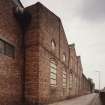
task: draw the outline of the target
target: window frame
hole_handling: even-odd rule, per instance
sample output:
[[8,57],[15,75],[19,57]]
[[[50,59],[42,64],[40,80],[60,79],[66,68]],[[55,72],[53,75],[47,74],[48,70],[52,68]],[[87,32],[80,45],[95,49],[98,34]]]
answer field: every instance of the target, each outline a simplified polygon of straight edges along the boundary
[[[57,85],[57,65],[54,59],[51,59],[50,62],[50,86],[56,87]],[[53,79],[53,77],[54,75],[55,77]],[[54,82],[56,83],[52,83],[52,81]],[[53,76],[52,76],[52,75],[53,75]]]
[[62,82],[63,88],[66,88],[67,86],[67,72],[68,71],[64,70],[63,70],[62,74],[63,72],[62,77],[63,78],[62,80],[63,84]]
[[3,44],[1,45],[0,46],[0,53],[3,54],[5,53],[5,45],[4,41],[0,39],[0,44]]
[[73,86],[73,75],[71,71],[69,74],[69,88],[71,89]]
[[51,46],[52,50],[55,50],[56,46],[56,44],[54,40],[52,38],[51,42]]
[[66,54],[63,54],[62,58],[63,62],[66,62]]
[[1,39],[0,38],[0,42],[2,42],[4,44],[2,50],[4,50],[0,52],[0,54],[3,54],[9,57],[14,58],[15,56],[15,47],[11,44]]

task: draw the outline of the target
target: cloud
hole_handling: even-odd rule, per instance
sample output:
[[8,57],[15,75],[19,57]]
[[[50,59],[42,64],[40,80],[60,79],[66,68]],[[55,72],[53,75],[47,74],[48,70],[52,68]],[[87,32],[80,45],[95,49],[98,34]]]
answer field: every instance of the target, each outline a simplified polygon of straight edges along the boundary
[[[69,16],[72,12],[72,15],[74,15],[81,18],[86,20],[97,21],[101,21],[105,20],[105,0],[69,0],[71,1],[67,0],[63,1],[62,2],[58,0],[59,5],[57,5],[55,0],[47,1],[39,0],[40,1],[41,1],[46,4],[48,4],[53,8],[55,7],[56,8],[58,7],[59,9],[60,5],[64,8],[61,8],[61,10],[65,10],[65,8],[67,13],[70,12]],[[38,0],[21,0],[21,2],[22,2],[24,6],[28,6],[33,4],[37,2]]]
[[[97,70],[103,70],[101,76],[102,83],[101,84],[102,89],[105,85],[105,75],[104,77],[105,71],[104,72],[105,64],[104,66],[105,58],[105,45],[104,47],[105,41],[105,4],[105,0],[62,0],[62,3],[61,0],[55,1],[57,0],[39,0],[39,1],[56,14],[61,18],[69,43],[76,43],[76,45],[77,55],[81,55],[82,62],[85,75],[90,77],[93,78],[96,84],[96,88],[98,88],[98,77],[94,71]],[[23,4],[25,7],[33,4],[37,2],[38,0],[21,0]]]
[[25,7],[29,6],[37,2],[37,0],[20,0],[24,6]]
[[81,18],[88,20],[97,21],[101,21],[105,20],[105,0],[81,0],[81,3],[78,3],[81,5],[78,5],[77,10],[76,14],[77,13],[80,17],[81,15]]

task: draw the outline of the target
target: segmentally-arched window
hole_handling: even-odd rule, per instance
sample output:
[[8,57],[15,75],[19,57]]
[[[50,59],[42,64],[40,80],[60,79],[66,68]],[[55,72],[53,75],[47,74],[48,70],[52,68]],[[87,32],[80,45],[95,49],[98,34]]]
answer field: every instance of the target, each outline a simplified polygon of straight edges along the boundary
[[66,70],[63,70],[63,88],[66,88],[67,82],[67,74]]
[[69,88],[71,89],[72,88],[72,84],[73,80],[72,72],[70,72],[69,77]]
[[50,63],[50,85],[52,86],[56,86],[57,76],[57,66],[55,61],[53,60],[51,60]]

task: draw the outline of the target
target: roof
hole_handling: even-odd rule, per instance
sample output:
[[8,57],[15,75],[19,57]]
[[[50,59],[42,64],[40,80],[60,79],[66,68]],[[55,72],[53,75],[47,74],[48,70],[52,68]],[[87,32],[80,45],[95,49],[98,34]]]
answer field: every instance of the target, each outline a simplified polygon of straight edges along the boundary
[[60,17],[55,14],[46,7],[40,2],[38,2],[30,6],[24,8],[31,11],[34,7],[38,6],[40,8],[44,8],[48,11],[53,15],[54,15],[58,18],[59,18],[60,21]]

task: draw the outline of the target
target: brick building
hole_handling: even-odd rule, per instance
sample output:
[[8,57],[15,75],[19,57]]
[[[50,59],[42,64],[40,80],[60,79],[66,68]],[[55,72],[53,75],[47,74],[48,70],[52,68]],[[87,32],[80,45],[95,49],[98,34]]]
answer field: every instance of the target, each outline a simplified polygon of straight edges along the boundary
[[[50,103],[56,101],[63,100],[72,97],[85,94],[90,88],[91,83],[86,81],[88,81],[82,73],[83,71],[81,62],[80,57],[76,55],[75,46],[74,44],[68,45],[65,33],[60,18],[53,13],[45,7],[40,3],[31,6],[24,9],[21,3],[14,0],[0,0],[0,66],[0,103],[2,105],[33,105]],[[80,89],[84,89],[84,93],[80,94]],[[87,83],[85,86],[85,89],[83,85]]]

